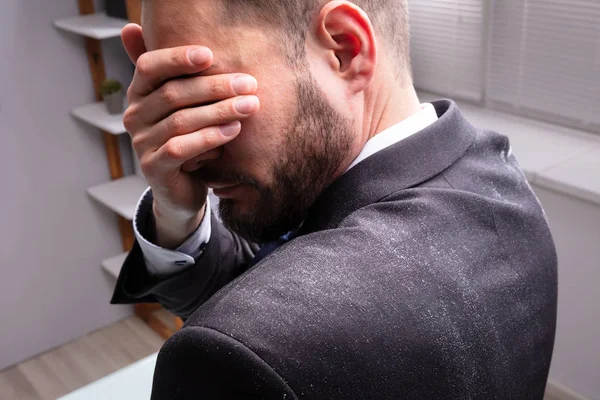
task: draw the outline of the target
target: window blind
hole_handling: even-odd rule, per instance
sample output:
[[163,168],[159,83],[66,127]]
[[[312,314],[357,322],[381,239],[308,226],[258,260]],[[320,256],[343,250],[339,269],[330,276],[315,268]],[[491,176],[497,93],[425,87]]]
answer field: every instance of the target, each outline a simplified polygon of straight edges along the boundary
[[489,75],[487,89],[487,101],[490,106],[508,109],[522,114],[597,131],[600,127],[600,0],[496,0],[492,9],[492,24]]
[[411,53],[414,82],[417,89],[457,98],[479,102],[483,100],[484,69],[485,61],[485,13],[484,0],[408,0],[411,29]]

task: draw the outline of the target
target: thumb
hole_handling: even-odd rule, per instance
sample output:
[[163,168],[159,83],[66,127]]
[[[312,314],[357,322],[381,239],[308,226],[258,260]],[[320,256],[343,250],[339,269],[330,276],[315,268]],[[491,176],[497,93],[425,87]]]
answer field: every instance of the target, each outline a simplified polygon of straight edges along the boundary
[[136,64],[139,57],[147,51],[144,41],[141,25],[131,23],[126,25],[123,29],[121,33],[122,42],[129,57],[134,64]]

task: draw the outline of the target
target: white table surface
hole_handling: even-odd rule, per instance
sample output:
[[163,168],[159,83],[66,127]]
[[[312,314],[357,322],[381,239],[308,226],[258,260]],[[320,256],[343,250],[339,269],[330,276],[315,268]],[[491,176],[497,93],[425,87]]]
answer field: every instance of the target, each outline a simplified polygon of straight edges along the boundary
[[158,353],[155,353],[107,376],[62,397],[56,400],[150,400],[154,370]]

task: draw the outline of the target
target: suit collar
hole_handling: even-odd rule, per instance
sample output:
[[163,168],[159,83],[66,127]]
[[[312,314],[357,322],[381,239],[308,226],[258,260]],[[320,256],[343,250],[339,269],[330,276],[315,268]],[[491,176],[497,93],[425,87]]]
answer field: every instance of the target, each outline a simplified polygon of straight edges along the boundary
[[424,129],[428,126],[435,122],[438,118],[436,111],[433,105],[429,103],[420,104],[421,109],[416,113],[379,133],[367,141],[359,154],[346,170],[346,172],[365,159],[389,146],[399,142]]
[[421,131],[399,142],[380,151],[359,163],[331,184],[322,194],[312,207],[300,230],[301,234],[337,227],[342,220],[354,211],[378,201],[391,194],[419,184],[439,174],[461,157],[473,142],[475,135],[475,128],[462,117],[456,104],[449,100],[440,100],[432,103],[438,116],[437,121]]

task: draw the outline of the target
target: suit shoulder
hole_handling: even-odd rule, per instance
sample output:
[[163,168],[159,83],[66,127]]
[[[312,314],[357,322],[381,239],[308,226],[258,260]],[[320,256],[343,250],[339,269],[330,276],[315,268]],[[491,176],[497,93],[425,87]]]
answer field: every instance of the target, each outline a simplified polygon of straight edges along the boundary
[[[490,200],[485,196],[448,189],[414,188],[362,208],[348,216],[337,228],[302,236],[283,246],[237,280],[215,295],[190,318],[188,325],[209,327],[225,333],[246,346],[276,370],[299,393],[311,393],[312,388],[331,389],[330,383],[349,377],[340,387],[353,387],[359,379],[366,388],[373,382],[400,382],[408,376],[421,376],[415,382],[429,382],[431,371],[445,371],[444,380],[462,382],[500,368],[512,339],[510,327],[535,322],[535,326],[552,326],[552,300],[555,289],[555,267],[543,251],[532,254],[530,243],[538,239],[516,219],[506,222],[523,240],[511,242],[510,252],[496,229],[494,214],[486,206]],[[549,330],[522,332],[522,341],[513,358],[517,362],[524,353],[531,361],[540,358],[532,349],[547,350],[535,344],[548,343]],[[518,312],[505,306],[516,301],[522,305]],[[366,363],[373,367],[367,370],[358,366]],[[462,361],[454,364],[447,362],[458,358]],[[344,398],[332,392],[330,398]]]
[[165,344],[158,355],[153,385],[153,398],[193,399],[197,398],[199,389],[203,399],[239,398],[294,399],[295,395],[289,386],[275,370],[248,347],[231,337],[216,330],[205,327],[186,326],[172,336]]

